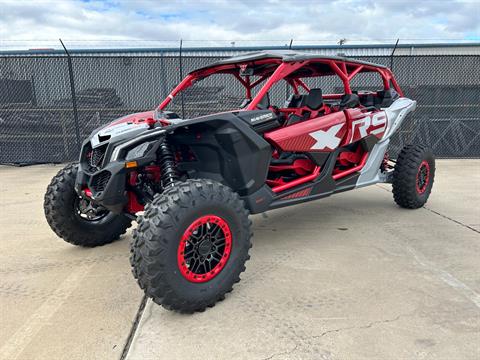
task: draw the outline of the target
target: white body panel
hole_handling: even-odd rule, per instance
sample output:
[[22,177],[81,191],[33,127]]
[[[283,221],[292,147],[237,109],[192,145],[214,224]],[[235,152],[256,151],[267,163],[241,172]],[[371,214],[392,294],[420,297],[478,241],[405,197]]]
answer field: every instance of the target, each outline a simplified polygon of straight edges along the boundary
[[383,173],[380,168],[389,144],[391,136],[394,134],[402,123],[408,113],[415,110],[417,102],[407,98],[398,98],[390,107],[382,109],[386,112],[388,121],[387,124],[387,128],[381,140],[376,144],[372,150],[364,167],[360,172],[360,176],[355,187],[361,187],[381,182],[385,182],[387,179],[387,174]]

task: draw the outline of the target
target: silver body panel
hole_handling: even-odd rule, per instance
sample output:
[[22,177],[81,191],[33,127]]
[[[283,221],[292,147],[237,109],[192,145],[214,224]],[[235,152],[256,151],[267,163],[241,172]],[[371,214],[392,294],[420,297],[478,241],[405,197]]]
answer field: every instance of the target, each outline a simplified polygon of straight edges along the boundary
[[380,168],[389,144],[391,136],[396,132],[404,120],[407,114],[415,110],[416,106],[416,101],[403,97],[396,100],[390,107],[381,109],[386,112],[387,118],[387,128],[382,138],[374,147],[371,152],[365,165],[361,171],[356,187],[362,187],[382,182],[386,182],[388,178],[388,174],[382,172]]

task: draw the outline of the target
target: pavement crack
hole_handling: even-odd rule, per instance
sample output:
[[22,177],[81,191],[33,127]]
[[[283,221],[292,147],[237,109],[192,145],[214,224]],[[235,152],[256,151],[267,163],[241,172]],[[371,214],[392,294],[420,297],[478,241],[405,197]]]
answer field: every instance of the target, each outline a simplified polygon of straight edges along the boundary
[[262,359],[263,360],[270,360],[278,356],[284,355],[288,355],[296,351],[299,345],[297,342],[294,347],[290,350],[281,352],[275,353],[267,357]]
[[139,324],[146,305],[147,299],[146,295],[143,295],[143,296],[136,314],[131,328],[121,355],[119,360],[125,360],[133,340],[135,334]]
[[[445,219],[453,222],[461,226],[480,234],[480,231],[470,226],[452,218],[439,212],[432,209],[426,206],[423,206],[422,208]],[[376,186],[388,192],[392,192],[390,190],[383,187],[378,184],[376,184]]]
[[376,325],[381,324],[389,323],[397,321],[401,318],[401,317],[406,316],[411,314],[401,314],[391,319],[389,319],[373,321],[367,324],[368,325],[359,326],[345,327],[336,329],[328,330],[319,335],[313,336],[310,338],[320,338],[331,333],[336,333],[349,330],[361,330],[371,328]]
[[425,206],[423,208],[445,219],[451,221],[455,223],[471,230],[479,234],[480,234],[480,231],[470,226],[459,221],[449,217],[434,210]]
[[392,323],[398,320],[403,317],[410,316],[412,312],[404,314],[400,314],[394,318],[381,320],[372,321],[365,325],[359,326],[355,326],[339,328],[325,331],[319,335],[304,337],[300,338],[300,342],[301,343],[295,343],[294,347],[291,350],[275,353],[265,358],[262,358],[262,360],[270,360],[276,357],[284,355],[289,355],[297,351],[301,344],[310,340],[315,339],[319,339],[329,334],[333,333],[337,333],[350,330],[359,330],[368,329],[373,327],[377,325]]

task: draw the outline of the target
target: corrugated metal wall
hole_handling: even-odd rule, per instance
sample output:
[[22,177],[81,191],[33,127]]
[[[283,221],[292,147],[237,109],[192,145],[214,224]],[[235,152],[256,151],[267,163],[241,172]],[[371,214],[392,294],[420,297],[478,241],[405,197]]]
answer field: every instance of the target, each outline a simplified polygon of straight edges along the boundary
[[[292,45],[293,50],[330,56],[333,55],[344,54],[347,56],[390,56],[394,48],[395,44],[388,44],[380,45],[376,44],[352,45]],[[444,44],[399,44],[395,51],[395,55],[480,55],[480,43],[448,43]],[[179,56],[179,48],[174,46],[161,48],[129,48],[117,49],[113,48],[103,49],[91,48],[93,49],[73,49],[69,50],[72,55],[81,56],[126,56],[139,57],[150,56],[154,57],[163,56]],[[181,53],[185,56],[226,57],[233,56],[248,52],[264,50],[275,50],[288,49],[287,45],[283,46],[243,46],[221,47],[184,47]],[[50,50],[36,50],[0,51],[0,57],[9,56],[56,56],[65,54],[63,50]]]

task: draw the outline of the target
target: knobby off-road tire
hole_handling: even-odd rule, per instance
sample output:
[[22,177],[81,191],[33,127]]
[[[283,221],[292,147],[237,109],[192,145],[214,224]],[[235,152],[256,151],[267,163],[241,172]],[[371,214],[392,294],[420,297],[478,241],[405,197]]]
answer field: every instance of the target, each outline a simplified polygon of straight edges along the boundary
[[126,232],[127,228],[131,226],[131,220],[124,216],[111,213],[105,210],[104,216],[96,220],[88,220],[82,217],[78,214],[77,207],[79,198],[74,188],[78,168],[78,164],[69,164],[58,172],[53,178],[47,189],[44,199],[44,211],[47,222],[55,233],[65,241],[75,245],[87,247],[93,247],[102,245],[113,242]]
[[427,146],[421,145],[408,145],[403,148],[398,157],[393,174],[392,189],[395,202],[401,207],[411,209],[416,209],[421,207],[426,203],[431,192],[434,180],[435,170],[435,159],[433,153]]
[[[249,213],[237,194],[228,187],[214,181],[203,179],[193,179],[183,182],[179,182],[154,198],[153,202],[146,205],[144,215],[138,218],[138,227],[134,231],[130,258],[133,274],[146,295],[167,309],[185,313],[203,311],[208,307],[212,307],[216,302],[224,299],[226,293],[231,291],[234,284],[240,281],[239,275],[245,270],[245,262],[250,258],[248,253],[251,246],[251,222],[248,217]],[[211,264],[208,272],[200,265],[203,253],[205,263],[210,255]],[[215,250],[221,254],[208,253],[208,247],[216,245],[220,246]],[[215,264],[217,257],[225,262]],[[197,264],[195,256],[199,259]]]

